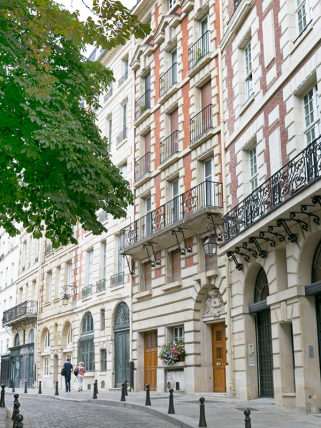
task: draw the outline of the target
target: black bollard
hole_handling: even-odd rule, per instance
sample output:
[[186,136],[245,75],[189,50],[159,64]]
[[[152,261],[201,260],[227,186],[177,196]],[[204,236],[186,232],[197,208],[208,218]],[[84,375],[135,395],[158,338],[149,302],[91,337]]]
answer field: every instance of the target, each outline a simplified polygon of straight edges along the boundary
[[171,389],[173,388],[169,389],[169,394],[170,392],[169,399],[169,403],[168,414],[175,414],[174,406],[174,402],[173,389]]
[[150,396],[150,385],[148,384],[146,384],[146,399],[145,404],[146,406],[150,406],[151,405]]
[[95,380],[96,390],[96,394],[98,394],[98,380]]
[[13,379],[11,383],[12,388],[12,392],[15,392],[15,382]]
[[18,401],[19,395],[17,394],[14,395],[14,400],[13,411],[11,420],[15,420],[14,419],[15,412],[14,414],[15,407],[14,406],[16,402],[20,402]]
[[207,427],[207,425],[205,415],[205,406],[204,401],[205,403],[205,399],[206,398],[202,397],[199,399],[200,405],[200,414],[199,423],[199,427]]
[[14,403],[14,407],[13,420],[13,428],[16,428],[17,415],[18,416],[20,412],[19,410],[20,404],[18,401]]
[[5,407],[5,386],[3,383],[1,386],[1,394],[0,403],[0,407]]
[[250,416],[251,412],[249,409],[245,409],[244,411],[245,419],[244,418],[245,424],[245,428],[251,428],[251,420]]
[[24,393],[28,393],[27,386],[27,381],[25,381],[25,384]]
[[119,401],[126,401],[125,394],[125,382],[122,383],[121,396],[121,400]]
[[93,399],[97,399],[96,383],[96,380],[93,385]]
[[15,428],[23,428],[23,416],[20,414],[18,414],[16,418],[16,421]]
[[128,386],[127,379],[123,382],[125,382],[125,396],[128,396]]
[[58,396],[59,394],[58,386],[59,384],[58,379],[55,384],[55,396]]
[[39,385],[38,394],[42,394],[42,381],[39,381]]

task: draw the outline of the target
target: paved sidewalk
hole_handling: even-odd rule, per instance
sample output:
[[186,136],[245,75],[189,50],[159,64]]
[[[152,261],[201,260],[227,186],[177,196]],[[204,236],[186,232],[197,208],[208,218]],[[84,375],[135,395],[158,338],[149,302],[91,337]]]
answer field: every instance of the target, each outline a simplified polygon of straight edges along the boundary
[[[61,400],[81,401],[93,403],[93,405],[122,406],[128,409],[141,410],[162,418],[168,422],[184,428],[193,428],[198,427],[199,415],[199,404],[198,399],[202,394],[205,398],[206,421],[209,428],[244,428],[244,409],[251,408],[252,428],[280,427],[285,428],[304,428],[321,427],[321,413],[317,415],[305,415],[297,413],[275,406],[273,399],[259,399],[246,402],[235,399],[208,393],[193,395],[187,395],[175,392],[174,399],[175,415],[168,415],[168,393],[151,392],[151,406],[145,406],[145,392],[128,393],[125,403],[120,402],[121,390],[109,390],[99,389],[98,400],[92,400],[92,391],[84,391],[79,393],[75,391],[67,393],[63,390],[59,390],[59,397],[54,397],[54,390],[44,390],[42,395],[37,398],[55,398]],[[29,389],[28,394],[24,394],[22,389],[16,389],[16,393],[26,398],[37,395],[37,390]],[[11,397],[11,389],[6,388],[6,404],[10,409]]]

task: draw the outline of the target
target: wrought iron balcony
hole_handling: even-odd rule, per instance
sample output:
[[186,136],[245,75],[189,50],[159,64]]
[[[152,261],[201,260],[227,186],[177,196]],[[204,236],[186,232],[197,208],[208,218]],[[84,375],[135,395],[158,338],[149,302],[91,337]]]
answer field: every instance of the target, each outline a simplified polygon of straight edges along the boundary
[[190,119],[190,143],[192,143],[200,137],[206,132],[210,129],[213,128],[212,109],[212,104],[210,104],[207,106],[197,114]]
[[98,218],[101,223],[102,223],[108,220],[108,213],[106,211],[102,211],[101,213],[100,211]]
[[87,285],[86,287],[82,288],[82,299],[84,299],[92,295],[92,286],[93,288],[92,284]]
[[127,128],[128,127],[124,128],[122,132],[116,137],[116,146],[117,146],[123,141],[127,138]]
[[164,74],[161,75],[160,80],[160,96],[161,96],[165,95],[168,90],[175,84],[178,82],[178,70],[177,72],[178,65],[176,61]]
[[151,171],[151,152],[148,152],[142,157],[136,161],[135,162],[135,181],[137,181],[145,175]]
[[113,93],[113,83],[111,83],[109,91],[108,91],[104,97],[104,101],[105,103],[112,97]]
[[8,326],[24,319],[29,319],[37,317],[37,301],[28,300],[14,307],[3,312],[2,325],[4,326]]
[[205,56],[210,52],[210,32],[208,29],[189,49],[189,55],[188,53],[189,61],[189,69],[191,69]]
[[120,272],[110,277],[110,286],[111,288],[124,284],[124,272]]
[[108,279],[104,278],[102,279],[98,281],[97,280],[96,287],[96,291],[97,293],[103,291],[107,290],[106,289],[106,284],[107,280]]
[[151,90],[149,89],[138,99],[136,100],[135,105],[135,119],[138,119],[145,111],[151,107]]
[[120,87],[128,78],[128,69],[123,76],[119,79],[118,83],[118,87]]
[[321,174],[321,136],[320,136],[312,142],[301,152],[268,179],[241,202],[231,210],[224,216],[224,224],[225,242],[230,240],[246,229],[293,196],[316,180],[320,178]]
[[222,183],[209,181],[205,181],[187,191],[135,221],[125,228],[121,230],[121,249],[125,248],[163,229],[167,226],[175,224],[176,222],[189,216],[195,213],[202,208],[211,207],[222,207]]
[[161,142],[160,149],[160,163],[164,162],[170,157],[179,151],[178,148],[178,140],[179,132],[180,131],[176,130],[168,137]]

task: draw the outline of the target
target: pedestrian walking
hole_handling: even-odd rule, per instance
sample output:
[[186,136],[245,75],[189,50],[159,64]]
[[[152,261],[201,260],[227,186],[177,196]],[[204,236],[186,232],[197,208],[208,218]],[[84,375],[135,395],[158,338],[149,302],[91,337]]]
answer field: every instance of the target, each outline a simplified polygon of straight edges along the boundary
[[66,392],[70,391],[70,385],[71,373],[73,369],[73,366],[70,361],[70,358],[67,358],[67,360],[63,365],[61,374],[64,376],[65,376],[65,382]]
[[83,382],[84,376],[86,372],[86,370],[83,362],[79,362],[79,363],[74,372],[76,374],[77,378],[78,388],[78,392],[81,392],[83,387]]

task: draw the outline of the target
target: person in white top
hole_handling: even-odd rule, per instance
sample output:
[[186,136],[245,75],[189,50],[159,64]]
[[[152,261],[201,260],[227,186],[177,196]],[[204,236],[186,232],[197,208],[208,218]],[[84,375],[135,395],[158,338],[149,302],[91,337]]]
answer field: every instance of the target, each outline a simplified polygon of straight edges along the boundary
[[85,371],[84,363],[80,361],[77,367],[76,366],[77,374],[78,392],[82,391],[83,385],[83,381],[86,370]]

